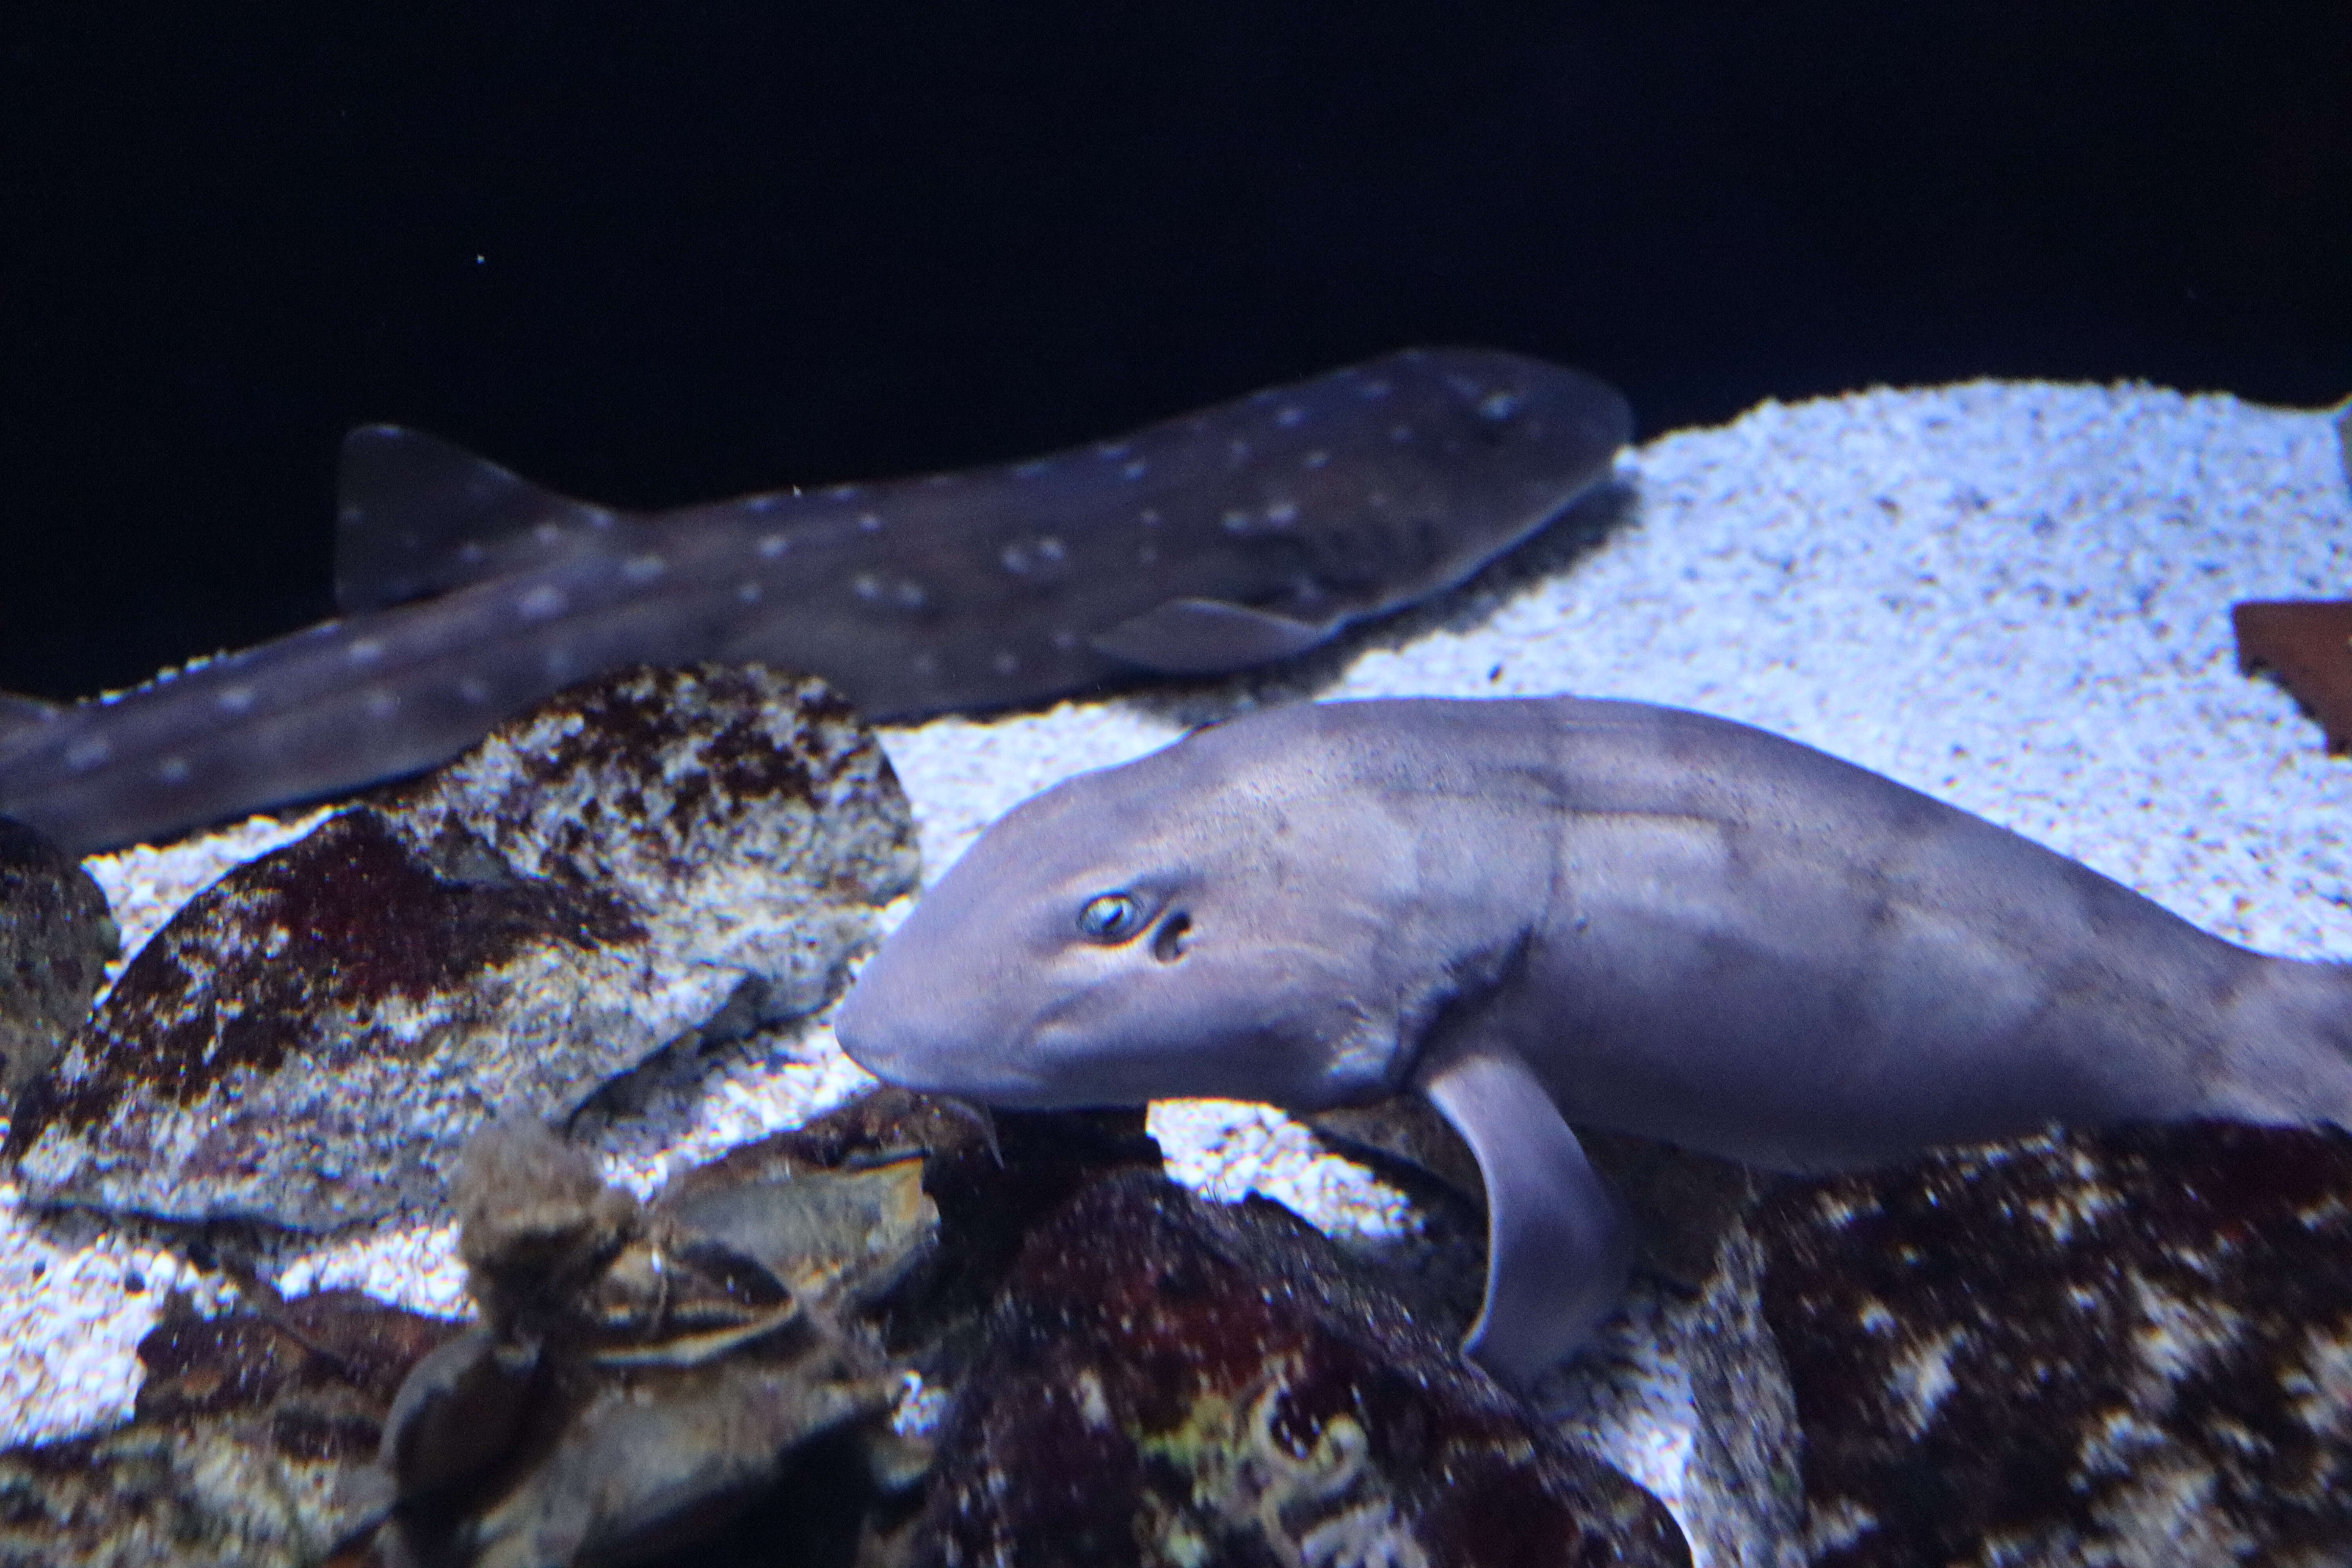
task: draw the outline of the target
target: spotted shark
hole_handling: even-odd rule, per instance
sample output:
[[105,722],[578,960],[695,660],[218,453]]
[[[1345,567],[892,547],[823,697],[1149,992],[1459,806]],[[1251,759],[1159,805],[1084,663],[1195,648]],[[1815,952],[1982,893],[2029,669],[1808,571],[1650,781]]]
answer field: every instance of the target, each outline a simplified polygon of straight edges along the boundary
[[908,1088],[1015,1107],[1102,1106],[1190,1095],[1257,1100],[1307,1112],[1415,1091],[1460,1131],[1483,1173],[1491,1237],[1485,1307],[1464,1348],[1493,1373],[1524,1385],[1577,1346],[1615,1301],[1632,1255],[1626,1219],[1570,1125],[1633,1133],[1785,1172],[1866,1167],[1927,1149],[2071,1125],[2203,1118],[2352,1126],[2352,966],[2267,956],[2230,943],[2053,850],[1824,752],[1726,719],[1636,702],[1558,699],[1349,700],[1262,710],[1206,729],[1135,763],[1077,776],[1014,808],[952,865],[866,964],[835,1018],[844,1048],[871,1072]]
[[0,809],[80,853],[154,838],[276,805],[330,795],[437,764],[563,687],[630,664],[751,659],[820,675],[881,721],[1026,704],[1155,673],[1207,676],[1300,654],[1340,629],[1449,587],[1544,524],[1606,475],[1632,427],[1624,399],[1591,375],[1499,351],[1411,350],[1037,459],[961,472],[762,494],[654,513],[625,513],[557,495],[430,436],[383,425],[354,430],[342,447],[336,580],[339,616],[290,637],[211,658],[127,692],[66,706],[0,695]]

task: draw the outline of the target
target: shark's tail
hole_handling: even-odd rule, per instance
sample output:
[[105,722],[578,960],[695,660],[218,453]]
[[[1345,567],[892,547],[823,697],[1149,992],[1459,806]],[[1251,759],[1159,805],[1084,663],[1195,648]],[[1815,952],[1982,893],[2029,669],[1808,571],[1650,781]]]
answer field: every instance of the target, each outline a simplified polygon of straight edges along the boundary
[[2206,1107],[2210,1114],[2229,1119],[2271,1123],[2330,1123],[2352,1131],[2352,964],[2272,958],[2229,1005],[2228,1056]]

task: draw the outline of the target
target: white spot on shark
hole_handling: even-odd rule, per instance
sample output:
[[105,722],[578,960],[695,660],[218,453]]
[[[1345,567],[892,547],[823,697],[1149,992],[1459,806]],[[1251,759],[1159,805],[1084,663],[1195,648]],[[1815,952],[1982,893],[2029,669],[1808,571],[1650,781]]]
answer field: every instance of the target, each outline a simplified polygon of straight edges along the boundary
[[75,772],[86,772],[108,761],[112,753],[111,743],[102,737],[88,737],[68,745],[64,759],[68,769]]
[[1020,658],[1008,649],[996,654],[991,663],[997,674],[1007,676],[1014,674],[1020,668]]
[[1149,464],[1146,460],[1139,458],[1127,463],[1121,470],[1123,477],[1129,481],[1139,479],[1149,472]]
[[1237,468],[1248,462],[1252,456],[1252,448],[1246,440],[1235,438],[1229,441],[1228,447],[1229,465]]
[[369,689],[362,697],[362,710],[369,718],[380,721],[389,719],[398,712],[401,704],[399,697],[391,690],[380,687]]
[[460,561],[467,564],[478,564],[487,559],[487,550],[478,541],[468,541],[459,547],[457,553]]
[[1276,412],[1276,424],[1284,428],[1295,427],[1306,418],[1306,410],[1296,405],[1287,405]]
[[758,604],[762,595],[762,585],[755,581],[746,581],[738,585],[736,595],[740,601],[747,605]]
[[1520,406],[1523,400],[1519,395],[1511,392],[1498,391],[1487,395],[1477,403],[1477,411],[1480,416],[1490,420],[1499,421],[1509,418]]
[[1225,531],[1232,533],[1241,533],[1248,531],[1251,524],[1250,513],[1241,510],[1228,510],[1223,515],[1221,521]]
[[477,677],[467,676],[459,679],[456,683],[456,689],[460,698],[468,704],[478,705],[488,702],[490,696],[490,689],[485,681]]
[[1392,389],[1391,383],[1383,378],[1370,378],[1364,381],[1359,388],[1359,395],[1367,400],[1379,400],[1386,397]]
[[1139,564],[1148,566],[1156,564],[1160,557],[1157,546],[1147,544],[1138,549],[1137,559]]
[[1055,630],[1051,635],[1052,645],[1058,650],[1068,651],[1076,647],[1079,638],[1074,631],[1065,628]]
[[1299,514],[1300,508],[1294,501],[1281,500],[1267,506],[1265,515],[1268,522],[1276,527],[1286,527],[1295,522]]
[[1138,513],[1138,521],[1143,527],[1150,528],[1159,526],[1162,520],[1161,515],[1156,509],[1145,508]]
[[524,619],[533,621],[548,619],[563,614],[569,605],[568,595],[559,587],[551,584],[544,584],[534,587],[520,596],[516,603],[516,609]]
[[1020,479],[1028,479],[1041,476],[1052,470],[1055,465],[1050,459],[1034,459],[1015,466],[1012,470],[1013,477]]
[[836,500],[845,500],[854,499],[861,494],[861,487],[855,483],[837,485],[827,489],[824,494],[827,499]]
[[1410,443],[1413,438],[1413,430],[1410,425],[1401,423],[1391,426],[1388,433],[1391,440],[1399,443]]
[[191,774],[191,767],[184,757],[173,755],[166,757],[160,762],[155,770],[155,776],[160,782],[169,784],[178,784],[185,782]]
[[999,558],[1005,570],[1016,575],[1038,575],[1053,573],[1066,562],[1066,552],[1063,541],[1053,535],[1042,535],[1029,540],[1017,540],[1003,548]]
[[1131,448],[1129,443],[1122,441],[1097,444],[1094,449],[1097,456],[1107,460],[1112,460],[1124,457]]
[[564,537],[564,531],[561,526],[552,522],[542,522],[533,529],[533,538],[542,546],[551,547],[561,542]]
[[665,557],[656,553],[647,553],[629,557],[623,562],[620,571],[624,580],[638,586],[658,580],[667,572],[667,564]]
[[346,649],[346,657],[353,665],[365,665],[374,663],[382,658],[384,648],[381,640],[370,637],[353,640]]
[[850,585],[856,597],[867,603],[878,602],[884,595],[884,586],[878,574],[869,572],[860,572],[850,579]]
[[750,498],[743,503],[748,510],[760,513],[766,513],[780,504],[782,497],[774,493],[767,493]]
[[580,674],[579,667],[570,649],[559,647],[548,649],[542,658],[542,667],[550,679],[567,684]]
[[1305,455],[1302,460],[1302,467],[1310,469],[1319,469],[1327,466],[1330,459],[1330,454],[1327,449],[1312,449]]
[[216,704],[223,710],[229,713],[242,713],[251,709],[256,699],[253,687],[240,684],[225,689],[215,697]]
[[883,520],[878,513],[869,511],[860,515],[857,521],[859,529],[863,531],[872,533],[880,531],[884,526]]
[[762,536],[758,542],[756,548],[757,553],[763,559],[773,559],[786,552],[791,542],[784,534],[775,533]]

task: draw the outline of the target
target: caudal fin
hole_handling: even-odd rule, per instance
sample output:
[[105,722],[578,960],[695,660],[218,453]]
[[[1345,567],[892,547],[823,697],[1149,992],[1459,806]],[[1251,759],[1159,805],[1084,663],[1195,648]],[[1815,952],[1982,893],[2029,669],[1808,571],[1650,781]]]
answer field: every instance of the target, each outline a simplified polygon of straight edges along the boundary
[[383,608],[559,558],[566,548],[583,545],[615,521],[611,510],[562,497],[436,437],[387,424],[355,427],[343,439],[339,471],[335,592],[338,607],[346,614]]

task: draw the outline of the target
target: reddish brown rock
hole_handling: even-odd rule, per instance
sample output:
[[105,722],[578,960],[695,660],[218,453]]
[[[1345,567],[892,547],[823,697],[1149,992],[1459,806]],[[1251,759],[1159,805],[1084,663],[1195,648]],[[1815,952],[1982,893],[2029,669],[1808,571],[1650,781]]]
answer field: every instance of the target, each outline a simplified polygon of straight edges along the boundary
[[395,1391],[413,1365],[458,1328],[340,1290],[205,1321],[175,1298],[138,1349],[147,1374],[131,1423],[97,1436],[0,1453],[0,1563],[89,1563],[134,1568],[297,1568],[319,1563],[348,1529],[344,1483],[371,1465]]
[[1355,1563],[1472,1568],[1487,1565],[1688,1563],[1681,1534],[1658,1503],[1620,1476],[1565,1446],[1520,1403],[1461,1362],[1452,1325],[1427,1322],[1302,1222],[1261,1200],[1233,1207],[1205,1203],[1158,1177],[1138,1172],[1104,1179],[1030,1236],[946,1433],[914,1560],[943,1567],[1002,1563],[1027,1568]]
[[2352,1139],[2335,1131],[2200,1124],[2032,1139],[1942,1154],[1901,1170],[1788,1184],[1767,1200],[1753,1220],[1768,1258],[1761,1299],[1790,1378],[1803,1436],[1802,1470],[1817,1568],[2066,1563],[2331,1565],[2352,1561]]
[[2330,601],[2244,601],[2232,605],[2232,618],[2242,674],[2267,671],[2274,676],[2305,711],[2321,723],[2327,751],[2339,755],[2352,751],[2352,600]]
[[190,903],[133,962],[85,1031],[21,1096],[6,1143],[34,1200],[195,1221],[238,1217],[314,1230],[439,1202],[462,1142],[497,1110],[558,1117],[649,1057],[822,1006],[869,936],[873,909],[912,886],[917,866],[908,809],[878,745],[841,700],[815,680],[751,668],[623,671],[503,727],[449,768],[329,821],[308,837],[234,871]]

